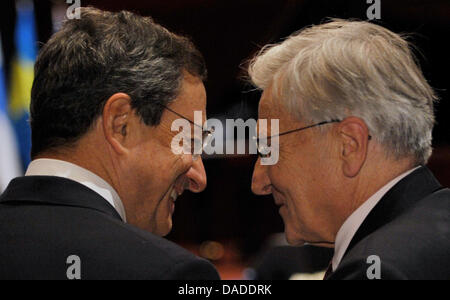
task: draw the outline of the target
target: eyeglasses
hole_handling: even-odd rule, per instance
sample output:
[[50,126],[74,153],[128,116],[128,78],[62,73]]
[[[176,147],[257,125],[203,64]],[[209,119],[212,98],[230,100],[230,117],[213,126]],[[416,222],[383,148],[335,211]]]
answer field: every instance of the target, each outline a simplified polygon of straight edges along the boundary
[[[315,124],[308,126],[292,130],[287,131],[279,134],[267,137],[264,139],[270,139],[276,137],[278,137],[292,133],[304,130],[315,127],[321,126],[327,124],[334,123],[338,123],[342,122],[342,120],[334,119],[335,120],[326,121]],[[269,146],[267,145],[260,145],[259,138],[255,137],[253,137],[257,144],[257,153],[259,157],[263,158],[267,158],[271,155]],[[369,142],[373,138],[370,134],[368,137]]]
[[[292,133],[297,132],[311,128],[321,126],[327,124],[334,123],[338,123],[342,121],[340,120],[335,119],[337,120],[326,121],[300,128],[291,130],[275,135],[264,138],[267,139],[271,139],[271,138],[283,136]],[[261,145],[259,141],[260,141],[260,139],[256,137],[252,138],[256,141],[257,145],[257,152],[258,156],[262,158],[266,158],[270,157],[271,154],[270,149],[268,145]],[[371,138],[369,135],[369,139]]]
[[[201,157],[203,151],[203,149],[209,145],[212,139],[213,133],[214,133],[214,129],[208,130],[203,130],[203,126],[197,124],[188,118],[178,113],[164,105],[160,104],[163,108],[183,119],[187,120],[189,123],[202,129],[202,135],[201,146],[199,140],[194,138],[192,143],[192,139],[190,145],[191,146],[190,153],[192,156],[193,161],[195,161],[199,158]],[[201,149],[202,151],[202,152],[198,153],[196,153],[195,149]]]

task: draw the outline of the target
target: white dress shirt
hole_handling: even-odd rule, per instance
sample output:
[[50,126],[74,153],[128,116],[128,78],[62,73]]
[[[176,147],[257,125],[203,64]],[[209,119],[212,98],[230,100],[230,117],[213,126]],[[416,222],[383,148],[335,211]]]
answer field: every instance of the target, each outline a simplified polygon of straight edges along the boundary
[[29,165],[25,176],[54,176],[61,177],[75,181],[87,187],[102,196],[106,201],[112,205],[121,217],[124,222],[126,222],[125,210],[122,202],[119,196],[112,186],[99,176],[88,170],[74,164],[65,161],[52,159],[38,159],[31,162]]
[[400,175],[392,180],[375,193],[356,210],[351,214],[343,224],[337,234],[335,244],[335,250],[334,255],[332,261],[332,266],[333,272],[337,269],[351,241],[359,228],[372,210],[389,190],[395,186],[399,181],[420,167],[419,166]]

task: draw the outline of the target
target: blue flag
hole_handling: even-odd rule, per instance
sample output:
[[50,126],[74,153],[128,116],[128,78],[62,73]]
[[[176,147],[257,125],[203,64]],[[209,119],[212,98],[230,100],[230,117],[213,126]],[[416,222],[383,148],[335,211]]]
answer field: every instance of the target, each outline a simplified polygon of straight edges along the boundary
[[17,18],[15,32],[16,55],[14,57],[12,64],[11,89],[10,114],[17,136],[20,150],[20,154],[24,168],[30,163],[31,140],[31,131],[29,123],[29,110],[31,95],[31,91],[34,75],[34,64],[37,54],[37,43],[35,26],[33,2],[30,0],[19,0],[17,3]]

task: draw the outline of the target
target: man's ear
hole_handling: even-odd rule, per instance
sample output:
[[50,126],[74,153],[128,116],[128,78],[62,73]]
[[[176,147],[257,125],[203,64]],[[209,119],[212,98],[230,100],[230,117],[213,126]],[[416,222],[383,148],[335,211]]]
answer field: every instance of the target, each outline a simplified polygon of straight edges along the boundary
[[341,152],[340,156],[343,163],[343,171],[346,177],[355,177],[360,171],[366,159],[367,155],[369,139],[369,131],[366,124],[362,119],[355,117],[348,117],[338,124],[339,135],[341,139]]
[[130,122],[133,115],[133,111],[131,105],[131,97],[124,93],[116,93],[109,98],[105,103],[102,116],[103,124],[103,129],[105,137],[115,152],[119,154],[124,154],[128,151],[125,146],[125,142],[127,139],[128,132]]

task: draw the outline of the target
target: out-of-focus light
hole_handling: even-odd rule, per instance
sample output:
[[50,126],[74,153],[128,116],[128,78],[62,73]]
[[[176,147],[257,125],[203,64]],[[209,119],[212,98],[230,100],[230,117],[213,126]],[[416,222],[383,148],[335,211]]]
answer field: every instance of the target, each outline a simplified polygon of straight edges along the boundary
[[222,259],[224,256],[225,252],[224,248],[222,244],[214,241],[206,241],[201,244],[200,249],[200,255],[205,258],[210,260],[215,261]]

